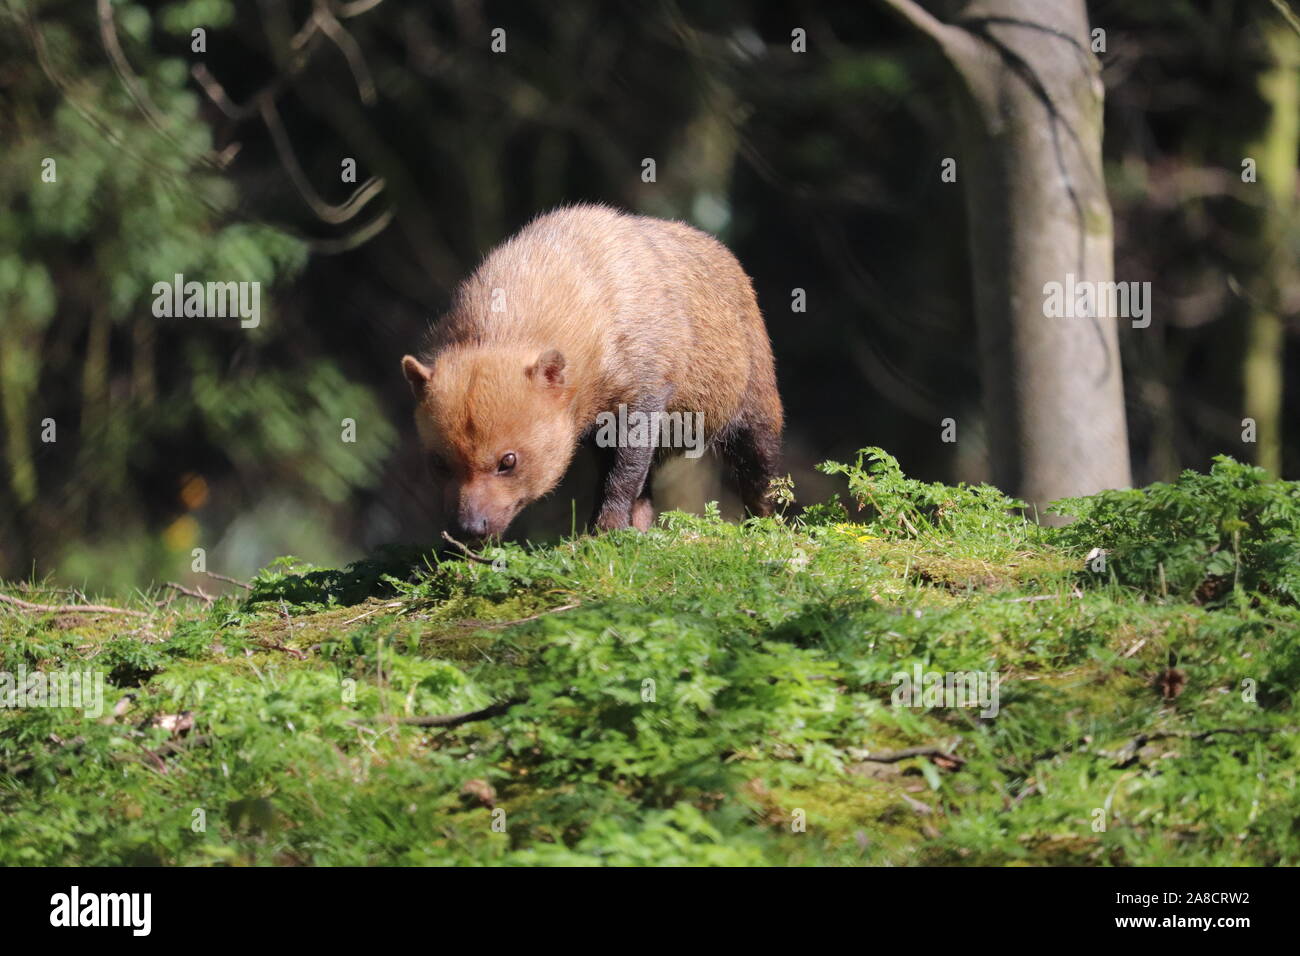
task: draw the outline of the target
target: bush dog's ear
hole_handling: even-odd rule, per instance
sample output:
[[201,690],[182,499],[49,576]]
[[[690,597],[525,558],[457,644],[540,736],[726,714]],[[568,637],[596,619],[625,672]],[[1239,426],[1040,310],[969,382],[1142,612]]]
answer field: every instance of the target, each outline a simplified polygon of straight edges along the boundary
[[410,355],[405,355],[402,360],[402,366],[403,372],[410,385],[414,397],[418,400],[422,399],[432,374],[432,369],[424,365],[414,357]]
[[566,365],[565,359],[561,352],[555,349],[550,349],[542,354],[535,363],[527,369],[528,376],[540,384],[551,386],[559,386],[565,383],[563,372]]

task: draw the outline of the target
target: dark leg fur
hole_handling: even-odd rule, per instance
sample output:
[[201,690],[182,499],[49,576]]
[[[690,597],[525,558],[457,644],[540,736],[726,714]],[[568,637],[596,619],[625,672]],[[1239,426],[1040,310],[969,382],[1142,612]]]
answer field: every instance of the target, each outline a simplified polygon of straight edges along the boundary
[[742,423],[737,425],[722,446],[722,453],[734,470],[742,500],[749,514],[762,517],[769,516],[774,509],[768,493],[770,481],[779,474],[780,450],[780,434],[767,425]]
[[635,525],[645,531],[654,515],[649,496],[650,472],[653,463],[655,449],[651,447],[639,448],[621,447],[596,449],[602,460],[602,471],[595,510],[591,523],[596,530],[613,530]]
[[[658,449],[652,444],[642,447],[597,448],[602,460],[602,479],[597,494],[598,502],[592,524],[596,530],[612,530],[634,526],[646,531],[653,520],[653,509],[650,499],[650,475]],[[656,411],[662,412],[668,397],[667,393],[645,397],[628,410],[649,414]]]

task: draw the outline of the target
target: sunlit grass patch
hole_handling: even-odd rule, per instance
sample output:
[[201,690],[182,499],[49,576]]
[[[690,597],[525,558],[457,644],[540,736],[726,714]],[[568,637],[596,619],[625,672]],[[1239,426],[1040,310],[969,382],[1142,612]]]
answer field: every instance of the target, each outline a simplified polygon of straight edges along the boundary
[[[8,608],[0,616],[0,671],[89,668],[105,675],[101,713],[40,706],[0,709],[0,863],[326,864],[998,864],[1013,865],[1294,864],[1298,861],[1295,687],[1300,683],[1300,613],[1269,563],[1297,524],[1290,484],[1246,482],[1249,501],[1227,518],[1215,495],[1187,498],[1218,501],[1203,553],[1183,549],[1177,587],[1122,565],[1133,553],[1147,564],[1173,529],[1142,510],[1169,507],[1168,493],[1123,496],[1124,522],[1104,526],[1105,571],[1091,568],[1088,532],[1031,525],[1000,493],[912,482],[883,452],[839,469],[866,510],[856,522],[836,503],[740,524],[671,512],[651,531],[580,537],[549,547],[505,545],[468,558],[394,549],[342,570],[314,569],[287,558],[211,604],[143,592],[119,614]],[[901,674],[996,676],[996,709],[898,698]],[[1212,600],[1196,592],[1194,574],[1212,575],[1224,540],[1254,569]],[[31,584],[0,590],[46,608],[94,601]]]

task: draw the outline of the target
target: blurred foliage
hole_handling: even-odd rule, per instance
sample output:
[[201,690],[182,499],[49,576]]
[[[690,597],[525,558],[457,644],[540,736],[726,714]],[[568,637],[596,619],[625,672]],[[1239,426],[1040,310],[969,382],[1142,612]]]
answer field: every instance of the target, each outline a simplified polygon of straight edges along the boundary
[[[543,209],[585,199],[693,221],[728,241],[754,279],[772,336],[788,422],[787,465],[809,500],[827,498],[833,485],[813,464],[854,454],[860,437],[891,450],[913,475],[978,483],[986,478],[961,192],[937,176],[953,149],[943,63],[878,3],[831,6],[728,0],[708,4],[387,0],[339,21],[356,48],[304,29],[309,4],[236,0],[108,4],[125,66],[108,53],[95,4],[58,0],[5,0],[0,19],[0,575],[56,570],[62,580],[118,589],[189,574],[192,547],[207,548],[211,568],[244,575],[288,549],[328,564],[391,540],[430,541],[438,525],[431,492],[410,439],[408,390],[395,369],[483,253]],[[1154,283],[1154,325],[1121,334],[1137,480],[1169,479],[1221,452],[1251,458],[1241,435],[1243,324],[1263,297],[1292,329],[1300,298],[1294,274],[1276,289],[1275,244],[1300,254],[1295,228],[1263,229],[1269,201],[1239,175],[1269,116],[1258,82],[1268,68],[1268,34],[1285,27],[1270,4],[1243,0],[1093,1],[1091,19],[1107,31],[1105,163],[1116,216],[1116,278]],[[188,279],[262,282],[263,322],[153,318],[151,286],[180,272]],[[583,463],[575,477],[516,524],[518,537],[548,538],[586,510]],[[279,140],[256,109],[234,120],[217,109],[191,73],[200,64],[240,106],[272,92]],[[384,189],[347,222],[325,222],[313,208],[342,204],[373,175]],[[660,492],[661,502],[698,508],[713,486],[690,472]],[[1300,418],[1283,416],[1283,474],[1297,467]],[[943,418],[960,421],[960,441],[939,440]],[[807,53],[791,52],[793,27],[807,30]],[[640,181],[643,158],[657,159],[657,182]],[[493,28],[507,30],[507,53],[491,52]],[[1282,358],[1293,381],[1298,357],[1288,339]],[[792,289],[806,291],[808,312],[792,313]],[[357,183],[340,181],[345,158],[357,161]],[[41,181],[43,159],[56,160],[57,182]],[[356,443],[342,442],[343,418],[356,422]],[[191,29],[206,29],[206,51],[192,49]],[[57,442],[42,441],[45,420],[56,423]]]
[[[0,507],[6,514],[0,566],[13,572],[35,556],[42,567],[74,567],[90,581],[123,583],[118,567],[138,581],[179,575],[190,563],[190,544],[208,544],[243,501],[208,509],[198,517],[206,532],[171,547],[143,543],[188,509],[177,496],[188,474],[206,470],[213,484],[238,482],[253,501],[272,488],[338,506],[357,488],[372,484],[395,439],[395,429],[366,386],[348,380],[331,357],[296,353],[300,329],[275,308],[269,290],[300,275],[308,257],[305,243],[278,228],[243,220],[234,184],[216,168],[185,58],[176,48],[153,44],[158,19],[188,40],[191,24],[229,24],[233,5],[219,2],[172,4],[155,11],[130,3],[113,6],[117,29],[145,95],[164,119],[161,128],[153,127],[103,57],[94,10],[81,3],[40,2],[10,5],[5,11],[2,55],[12,68],[3,96],[5,144],[0,173],[0,309],[5,325],[2,390],[6,444]],[[223,318],[154,318],[152,288],[178,274],[189,280],[261,283],[263,316],[256,328]],[[340,440],[345,417],[358,423],[355,443]],[[52,443],[37,439],[47,418],[53,422]]]

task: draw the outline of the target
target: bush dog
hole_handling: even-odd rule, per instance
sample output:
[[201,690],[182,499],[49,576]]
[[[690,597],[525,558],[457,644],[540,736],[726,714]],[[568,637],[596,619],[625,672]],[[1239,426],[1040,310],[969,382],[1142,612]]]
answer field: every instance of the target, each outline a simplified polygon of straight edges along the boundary
[[579,443],[593,444],[602,462],[594,524],[597,529],[648,528],[654,518],[650,495],[652,467],[670,453],[716,447],[734,469],[744,504],[753,515],[770,515],[769,484],[777,469],[783,418],[770,343],[750,280],[732,254],[716,239],[684,223],[626,214],[604,206],[578,205],[543,214],[495,249],[454,292],[449,310],[419,356],[403,356],[402,369],[416,399],[416,428],[430,471],[443,490],[444,506],[453,533],[475,541],[504,532],[520,510],[558,485]]

